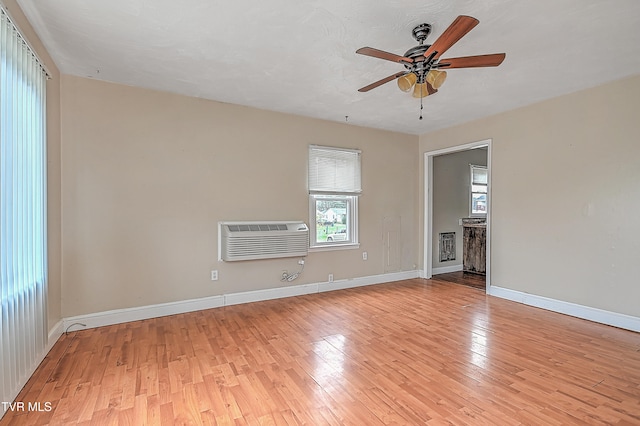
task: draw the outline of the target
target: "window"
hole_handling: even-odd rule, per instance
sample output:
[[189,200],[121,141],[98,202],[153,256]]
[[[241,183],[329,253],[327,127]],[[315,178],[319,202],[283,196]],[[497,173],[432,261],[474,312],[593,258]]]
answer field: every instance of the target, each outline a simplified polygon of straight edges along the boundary
[[311,233],[310,244],[311,248],[358,246],[358,197],[361,192],[361,152],[357,150],[336,148],[311,145],[309,149],[309,161],[310,229]]
[[0,6],[0,264],[0,401],[13,401],[24,384],[25,379],[37,365],[44,353],[47,342],[46,284],[47,276],[46,245],[46,151],[45,108],[46,74],[36,57],[11,21],[5,10]]
[[470,172],[471,180],[470,185],[470,216],[484,216],[487,212],[487,197],[488,177],[487,168],[483,166],[470,165]]

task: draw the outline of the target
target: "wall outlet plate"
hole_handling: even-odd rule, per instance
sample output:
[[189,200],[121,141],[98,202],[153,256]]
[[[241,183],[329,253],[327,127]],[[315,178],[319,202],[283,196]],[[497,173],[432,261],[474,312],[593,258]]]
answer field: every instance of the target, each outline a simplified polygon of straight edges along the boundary
[[211,280],[213,281],[217,281],[218,279],[218,271],[216,270],[212,270],[211,273]]

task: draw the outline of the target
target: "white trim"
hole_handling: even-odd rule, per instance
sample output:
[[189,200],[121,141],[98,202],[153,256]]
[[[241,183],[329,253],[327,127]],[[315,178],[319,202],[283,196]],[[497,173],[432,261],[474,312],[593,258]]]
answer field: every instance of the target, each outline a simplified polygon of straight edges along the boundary
[[[346,249],[359,248],[359,215],[358,211],[359,197],[355,195],[341,194],[331,195],[309,194],[309,251],[320,251],[339,250],[343,247]],[[344,200],[347,205],[347,221],[348,239],[343,241],[321,242],[317,242],[317,202],[324,197],[339,200]]]
[[114,310],[70,317],[63,320],[63,330],[65,331],[71,327],[71,331],[104,326],[176,314],[253,302],[283,298],[336,290],[416,278],[421,276],[420,270],[409,271],[392,273],[326,282],[297,285],[221,295],[183,301]]
[[316,293],[318,292],[318,284],[303,284],[294,286],[273,288],[268,289],[245,292],[229,294],[224,296],[224,302],[225,306],[269,300],[277,299]]
[[[49,342],[46,351],[41,358],[43,359],[61,334],[72,326],[70,331],[116,324],[188,312],[254,302],[339,290],[416,278],[424,278],[424,272],[417,270],[391,273],[331,281],[236,293],[168,303],[108,311],[66,318],[59,322],[49,333]],[[580,318],[633,331],[640,332],[640,318],[540,296],[499,287],[487,287],[487,294],[520,303]],[[436,268],[437,272],[443,268]]]
[[182,301],[113,310],[71,317],[64,319],[64,330],[68,330],[70,326],[74,326],[71,331],[76,331],[79,329],[92,328],[164,316],[220,307],[224,306],[224,296],[220,295]]
[[48,333],[48,343],[46,351],[48,354],[48,352],[53,346],[64,332],[64,320],[60,320]]
[[[482,169],[487,171],[487,184],[475,184],[477,185],[486,187],[487,191],[484,193],[486,197],[488,203],[488,188],[489,184],[488,173],[488,166],[482,166],[473,164],[469,164],[470,171],[469,194],[469,212],[468,210],[469,217],[484,218],[486,217],[486,211],[483,213],[472,213],[473,205],[473,196],[474,192],[473,190],[474,182],[473,184],[474,174],[474,169]],[[474,193],[480,193],[479,191]]]
[[433,273],[432,269],[433,245],[432,239],[433,231],[433,222],[432,218],[433,214],[433,158],[434,154],[428,152],[424,154],[424,207],[423,211],[424,221],[424,232],[423,251],[424,255],[423,264],[423,278],[430,279]]
[[424,214],[423,269],[423,278],[429,279],[433,276],[432,248],[433,222],[433,157],[441,155],[484,147],[487,146],[487,165],[488,177],[487,210],[486,219],[487,223],[486,236],[486,287],[489,288],[491,284],[491,189],[491,168],[492,146],[492,139],[487,139],[451,147],[427,152],[424,153],[424,204],[423,208]]
[[637,332],[640,332],[640,317],[636,317],[632,316],[577,304],[536,295],[500,287],[493,286],[487,288],[487,294],[504,299],[547,310],[576,317],[582,319]]
[[344,250],[357,249],[360,247],[360,243],[351,243],[347,244],[340,244],[330,245],[326,244],[321,246],[315,246],[309,247],[309,252],[333,251],[338,250]]
[[340,151],[354,153],[361,154],[362,150],[355,148],[350,148],[336,147],[323,145],[311,144],[309,146],[310,149],[324,150],[333,151]]
[[420,273],[416,270],[410,271],[389,273],[371,276],[348,279],[338,280],[331,282],[319,283],[319,292],[325,292],[352,288],[364,286],[380,284],[409,279],[418,278],[420,277]]
[[440,274],[456,272],[463,271],[463,265],[461,264],[459,265],[454,265],[435,268],[432,269],[432,276]]

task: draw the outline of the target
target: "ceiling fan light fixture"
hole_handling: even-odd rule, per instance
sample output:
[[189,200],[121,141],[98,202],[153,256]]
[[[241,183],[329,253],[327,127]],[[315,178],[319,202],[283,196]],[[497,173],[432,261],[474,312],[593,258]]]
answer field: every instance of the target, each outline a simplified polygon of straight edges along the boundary
[[428,96],[429,94],[427,87],[427,83],[416,83],[414,89],[412,96],[415,98],[422,98]]
[[397,79],[398,88],[404,92],[408,92],[412,89],[415,84],[417,80],[417,78],[416,74],[412,72],[405,75]]
[[397,79],[398,88],[406,93],[412,91],[413,98],[420,98],[420,105],[421,111],[420,118],[422,120],[423,98],[436,93],[446,80],[447,74],[443,69],[490,67],[498,66],[504,61],[506,53],[499,53],[441,59],[441,55],[455,44],[479,23],[478,19],[460,14],[441,34],[432,44],[423,44],[432,29],[430,24],[420,24],[414,28],[413,35],[419,44],[406,51],[404,55],[399,55],[368,47],[359,48],[356,53],[401,64],[405,69],[358,89],[358,92],[365,92]]
[[446,80],[447,74],[445,71],[433,70],[433,69],[428,72],[426,77],[426,81],[429,82],[434,89],[439,89]]

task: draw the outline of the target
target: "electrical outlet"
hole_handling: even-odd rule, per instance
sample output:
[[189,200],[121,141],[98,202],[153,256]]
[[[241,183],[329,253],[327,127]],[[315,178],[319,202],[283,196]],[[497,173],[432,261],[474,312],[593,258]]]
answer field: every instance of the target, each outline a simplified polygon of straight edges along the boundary
[[212,270],[211,273],[211,280],[213,281],[217,281],[218,279],[218,271],[216,270]]
[[328,277],[328,282],[333,282],[334,280],[333,274],[329,274]]
[[365,250],[362,254],[362,258],[365,262],[368,258],[368,254]]

